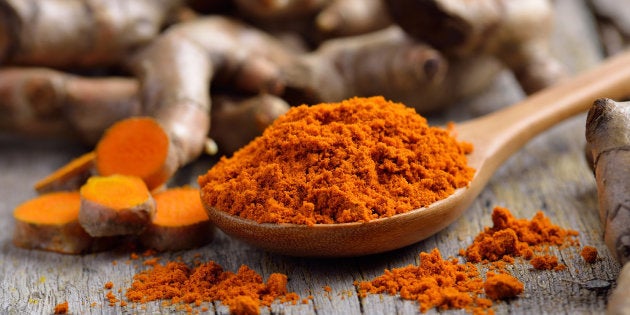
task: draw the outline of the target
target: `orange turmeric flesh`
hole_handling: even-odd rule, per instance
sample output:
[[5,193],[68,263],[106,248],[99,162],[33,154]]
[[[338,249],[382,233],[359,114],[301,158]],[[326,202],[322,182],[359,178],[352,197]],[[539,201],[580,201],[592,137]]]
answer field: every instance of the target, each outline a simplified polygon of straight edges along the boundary
[[80,196],[78,192],[57,192],[55,193],[45,194],[25,202],[14,209],[14,218],[19,221],[42,225],[60,225],[77,220],[80,207]]
[[82,197],[89,200],[111,208],[114,210],[120,210],[143,203],[150,197],[150,193],[144,183],[140,178],[132,176],[113,175],[111,176],[97,176],[91,177],[85,185],[81,187],[80,192]]
[[167,134],[157,121],[149,117],[132,117],[118,122],[110,127],[104,134],[96,146],[96,166],[99,174],[105,176],[116,174],[132,175],[142,178],[150,189],[155,188],[164,183],[170,175],[167,164],[170,142]]
[[113,245],[113,239],[107,238],[94,238],[87,234],[78,221],[78,216],[80,209],[80,196],[78,192],[56,192],[44,194],[23,203],[16,207],[13,214],[16,222],[13,238],[13,242],[15,246],[28,249],[36,249],[68,254],[77,254],[106,249]]
[[180,187],[178,188],[173,188],[163,191],[154,194],[157,210],[152,222],[153,224],[161,226],[184,226],[204,221],[208,221],[209,218],[201,202],[199,190],[191,187]]
[[173,250],[182,250],[202,246],[212,241],[215,230],[201,202],[199,190],[191,187],[177,187],[158,192],[153,195],[156,203],[156,212],[150,224],[144,232],[140,235],[140,240],[143,246],[160,251]]
[[155,202],[144,181],[137,176],[113,175],[111,176],[93,176],[80,188],[81,202],[81,208],[79,212],[79,221],[82,227],[92,236],[109,236],[135,234],[141,233],[149,223],[155,211]]
[[76,158],[69,162],[34,184],[34,188],[38,193],[42,193],[61,190],[78,190],[81,185],[87,180],[94,166],[94,162],[96,155],[94,151],[91,151]]

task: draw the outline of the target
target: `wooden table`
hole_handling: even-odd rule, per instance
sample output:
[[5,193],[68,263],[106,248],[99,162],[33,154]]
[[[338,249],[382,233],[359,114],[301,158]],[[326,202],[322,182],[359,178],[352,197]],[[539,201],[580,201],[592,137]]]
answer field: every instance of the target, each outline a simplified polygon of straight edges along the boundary
[[[483,228],[491,224],[490,213],[495,206],[508,207],[516,217],[531,219],[536,211],[541,210],[557,225],[579,231],[580,244],[595,246],[603,258],[592,264],[587,264],[579,257],[579,247],[551,250],[567,268],[563,271],[534,271],[528,263],[517,262],[509,270],[525,284],[525,292],[517,300],[496,303],[493,308],[496,313],[534,314],[553,313],[600,313],[605,310],[607,297],[614,286],[620,267],[611,257],[602,239],[602,231],[597,212],[596,182],[583,156],[585,115],[580,115],[562,123],[534,139],[504,164],[496,173],[488,185],[462,217],[443,231],[424,241],[395,251],[363,257],[336,259],[311,259],[281,256],[256,249],[231,238],[220,232],[211,244],[195,250],[159,254],[163,262],[180,257],[186,262],[214,260],[228,270],[235,271],[244,263],[266,277],[271,273],[280,272],[289,276],[288,288],[302,296],[314,296],[308,304],[288,305],[276,304],[271,309],[271,313],[304,314],[415,314],[419,312],[417,303],[385,295],[372,295],[360,299],[353,284],[354,280],[368,280],[382,274],[383,270],[418,263],[418,253],[438,247],[444,256],[456,256],[459,249],[468,246]],[[57,303],[67,301],[72,314],[168,313],[174,310],[157,302],[147,304],[146,309],[115,306],[108,306],[104,284],[110,280],[115,284],[114,293],[129,286],[134,274],[144,268],[139,260],[130,260],[130,253],[117,251],[77,256],[20,249],[13,246],[11,241],[14,223],[11,212],[16,205],[34,196],[33,183],[70,159],[89,149],[67,141],[27,140],[8,135],[1,135],[0,144],[0,314],[50,314]],[[574,73],[598,63],[601,58],[592,21],[582,1],[558,0],[558,26],[554,41],[554,51]],[[504,73],[488,92],[478,98],[457,105],[438,116],[428,118],[433,122],[440,123],[446,120],[458,121],[483,114],[518,101],[523,96],[510,74]],[[177,173],[174,182],[195,184],[197,175],[204,173],[214,162],[214,158],[204,157]],[[593,279],[609,281],[612,285],[611,289],[589,290],[583,283]],[[227,313],[227,308],[219,303],[206,303],[210,313]],[[323,286],[331,286],[332,292],[326,292]],[[463,311],[446,311],[459,314]],[[433,309],[428,314],[439,313]]]

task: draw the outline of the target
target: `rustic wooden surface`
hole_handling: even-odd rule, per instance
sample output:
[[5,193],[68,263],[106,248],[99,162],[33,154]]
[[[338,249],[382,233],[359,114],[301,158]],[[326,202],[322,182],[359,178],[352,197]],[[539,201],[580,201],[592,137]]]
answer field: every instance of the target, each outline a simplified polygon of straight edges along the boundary
[[[507,206],[517,217],[530,218],[540,209],[557,225],[579,231],[580,244],[596,246],[602,258],[593,264],[587,264],[579,257],[579,248],[572,247],[553,251],[568,268],[563,271],[533,271],[528,263],[517,263],[509,269],[525,284],[524,294],[514,301],[496,303],[493,309],[497,314],[511,313],[518,314],[582,314],[601,313],[605,310],[607,297],[614,286],[620,267],[611,257],[602,239],[602,232],[597,212],[596,183],[583,157],[585,115],[580,115],[562,123],[534,139],[498,170],[487,187],[460,219],[443,231],[426,240],[399,250],[371,256],[340,259],[309,259],[282,256],[258,250],[220,233],[210,245],[194,250],[161,254],[162,261],[181,257],[186,262],[214,260],[228,270],[236,271],[240,265],[247,264],[266,278],[272,272],[282,272],[289,276],[289,289],[304,297],[312,294],[313,298],[308,304],[289,305],[275,304],[270,313],[297,314],[415,314],[420,312],[416,303],[385,295],[373,295],[360,299],[353,284],[354,280],[368,280],[381,274],[384,269],[418,263],[418,253],[438,247],[445,256],[457,255],[459,249],[468,246],[476,234],[491,223],[490,214],[494,206]],[[110,280],[115,284],[114,293],[129,286],[133,275],[143,268],[140,260],[130,260],[130,252],[116,251],[77,256],[19,249],[12,245],[13,221],[11,213],[16,205],[34,196],[33,183],[67,161],[88,149],[71,142],[59,141],[27,140],[8,135],[1,135],[0,143],[0,314],[50,314],[57,303],[67,301],[72,314],[167,313],[175,310],[171,307],[164,307],[158,302],[148,304],[145,309],[108,305],[104,284]],[[602,59],[592,16],[583,1],[557,0],[558,20],[553,50],[574,73],[592,66]],[[488,93],[465,104],[457,105],[439,116],[429,117],[435,124],[450,120],[458,121],[483,114],[513,103],[524,97],[508,73],[502,76]],[[197,175],[204,173],[212,165],[213,159],[206,157],[182,170],[175,179],[177,184],[195,183]],[[227,314],[227,308],[219,303],[206,303],[207,313]],[[606,280],[613,286],[592,291],[587,280]],[[332,292],[326,292],[323,286],[331,286]],[[443,313],[464,313],[456,310]],[[428,314],[439,313],[431,309]]]

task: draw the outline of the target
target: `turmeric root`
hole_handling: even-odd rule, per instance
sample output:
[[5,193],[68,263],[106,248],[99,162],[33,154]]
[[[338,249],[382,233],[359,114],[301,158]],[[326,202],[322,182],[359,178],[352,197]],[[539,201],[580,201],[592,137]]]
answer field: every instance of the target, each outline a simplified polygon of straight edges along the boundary
[[619,1],[601,0],[589,0],[588,2],[597,19],[602,45],[607,55],[613,55],[624,51],[630,44],[630,6],[626,3],[620,3]]
[[92,236],[109,236],[138,234],[142,233],[150,222],[155,212],[155,201],[143,181],[139,177],[120,175],[110,176],[92,176],[80,190],[81,207],[78,216],[78,221],[88,234]]
[[319,33],[326,38],[330,38],[344,36],[352,36],[364,34],[383,29],[391,25],[392,23],[383,0],[333,0],[328,4],[317,14],[315,22]]
[[94,164],[96,155],[94,151],[91,151],[76,158],[34,184],[34,189],[41,194],[56,191],[76,191],[95,173]]
[[111,238],[94,238],[87,234],[78,222],[78,218],[80,207],[80,196],[78,192],[73,192],[57,192],[41,195],[25,202],[16,207],[13,214],[16,222],[13,238],[13,242],[16,246],[29,249],[36,249],[68,254],[77,254],[106,249],[113,243]]
[[148,248],[160,251],[173,251],[193,248],[204,245],[212,241],[214,233],[214,229],[201,202],[199,190],[191,187],[183,187],[179,188],[173,188],[158,192],[153,195],[156,203],[156,212],[150,224],[147,228],[140,236],[140,241],[142,245]]
[[532,0],[528,1],[512,0],[489,1],[441,0],[418,1],[414,0],[385,0],[393,20],[414,38],[428,43],[447,55],[466,56],[477,54],[486,54],[494,56],[511,69],[525,92],[531,94],[553,84],[565,76],[564,66],[550,53],[549,42],[553,20],[553,9],[550,0]]
[[628,294],[630,291],[630,263],[626,263],[622,268],[618,277],[617,284],[613,292],[610,296],[607,304],[606,315],[623,315],[630,314],[630,301],[628,298]]
[[88,145],[94,145],[100,138],[104,130],[115,122],[128,117],[138,115],[142,112],[137,97],[138,85],[135,79],[118,77],[96,78],[83,77],[43,68],[20,68],[9,67],[0,69],[0,129],[27,135],[43,137],[68,137],[79,138]]
[[260,19],[269,18],[283,18],[297,16],[304,16],[318,11],[327,4],[331,0],[233,0],[237,8],[242,14]]
[[80,67],[110,65],[120,63],[125,57],[136,49],[146,44],[160,32],[172,12],[182,4],[183,0],[149,0],[119,1],[77,0],[3,0],[0,6],[0,53],[0,61],[4,64],[43,66],[52,67]]
[[167,132],[177,153],[176,165],[180,167],[197,158],[203,150],[210,127],[210,104],[209,87],[218,86],[230,87],[246,93],[268,92],[272,94],[282,93],[283,87],[278,66],[294,58],[279,41],[262,32],[226,17],[218,16],[211,16],[187,22],[179,23],[166,31],[132,59],[130,63],[141,83],[141,96],[144,115],[155,117]]
[[213,122],[211,126],[210,133],[211,138],[216,141],[219,149],[225,154],[231,154],[248,143],[256,137],[262,134],[265,128],[271,124],[275,119],[286,112],[290,107],[285,101],[278,97],[266,94],[244,99],[233,98],[226,96],[219,96],[213,99],[214,105],[212,111]]
[[604,226],[604,240],[613,256],[622,264],[630,262],[630,198],[628,194],[630,190],[630,102],[616,102],[610,99],[599,99],[594,102],[587,115],[585,136],[592,155],[593,167],[597,185],[600,218]]
[[286,91],[282,96],[290,104],[311,104],[325,102],[336,102],[356,96],[381,95],[397,102],[401,102],[413,107],[421,114],[437,110],[463,97],[473,95],[489,85],[501,68],[495,61],[483,56],[464,60],[456,60],[449,65],[440,52],[426,45],[414,41],[407,37],[400,28],[393,26],[383,30],[364,35],[328,40],[318,49],[312,53],[300,57],[298,63],[287,68]]
[[162,126],[154,119],[150,117],[133,117],[119,121],[106,130],[103,136],[96,146],[96,167],[98,175],[107,176],[117,174],[136,176],[142,179],[148,188],[152,190],[167,182],[177,168],[175,152],[168,135]]

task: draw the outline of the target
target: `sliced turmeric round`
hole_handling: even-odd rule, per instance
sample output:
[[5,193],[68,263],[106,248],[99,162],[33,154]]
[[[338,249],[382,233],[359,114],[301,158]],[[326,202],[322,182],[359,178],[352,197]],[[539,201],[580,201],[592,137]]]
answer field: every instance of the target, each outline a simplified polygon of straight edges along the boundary
[[140,234],[150,222],[155,210],[155,202],[144,181],[140,177],[123,175],[112,175],[110,176],[93,176],[80,188],[81,205],[78,217],[79,222],[86,232],[93,236],[109,236],[135,234]]
[[132,117],[118,122],[108,128],[96,146],[96,168],[99,175],[106,176],[116,174],[132,175],[142,178],[151,190],[165,183],[175,171],[177,167],[173,157],[171,157],[169,136],[159,123],[151,117]]
[[55,192],[41,195],[25,202],[16,207],[13,214],[16,222],[13,238],[13,242],[16,246],[29,249],[37,249],[69,254],[77,254],[107,248],[109,240],[103,239],[98,240],[88,235],[78,223],[78,216],[80,208],[80,196],[78,191],[72,192]]
[[200,193],[198,189],[191,187],[177,187],[158,192],[153,195],[156,203],[156,212],[150,224],[140,237],[142,244],[146,247],[160,251],[175,250],[182,250],[202,246],[212,241],[214,234],[214,227],[211,223],[200,198]]
[[78,190],[92,174],[92,171],[94,167],[94,162],[96,155],[94,151],[91,151],[80,156],[72,160],[47,176],[38,181],[34,185],[34,189],[41,194],[48,192],[59,191],[65,191]]

